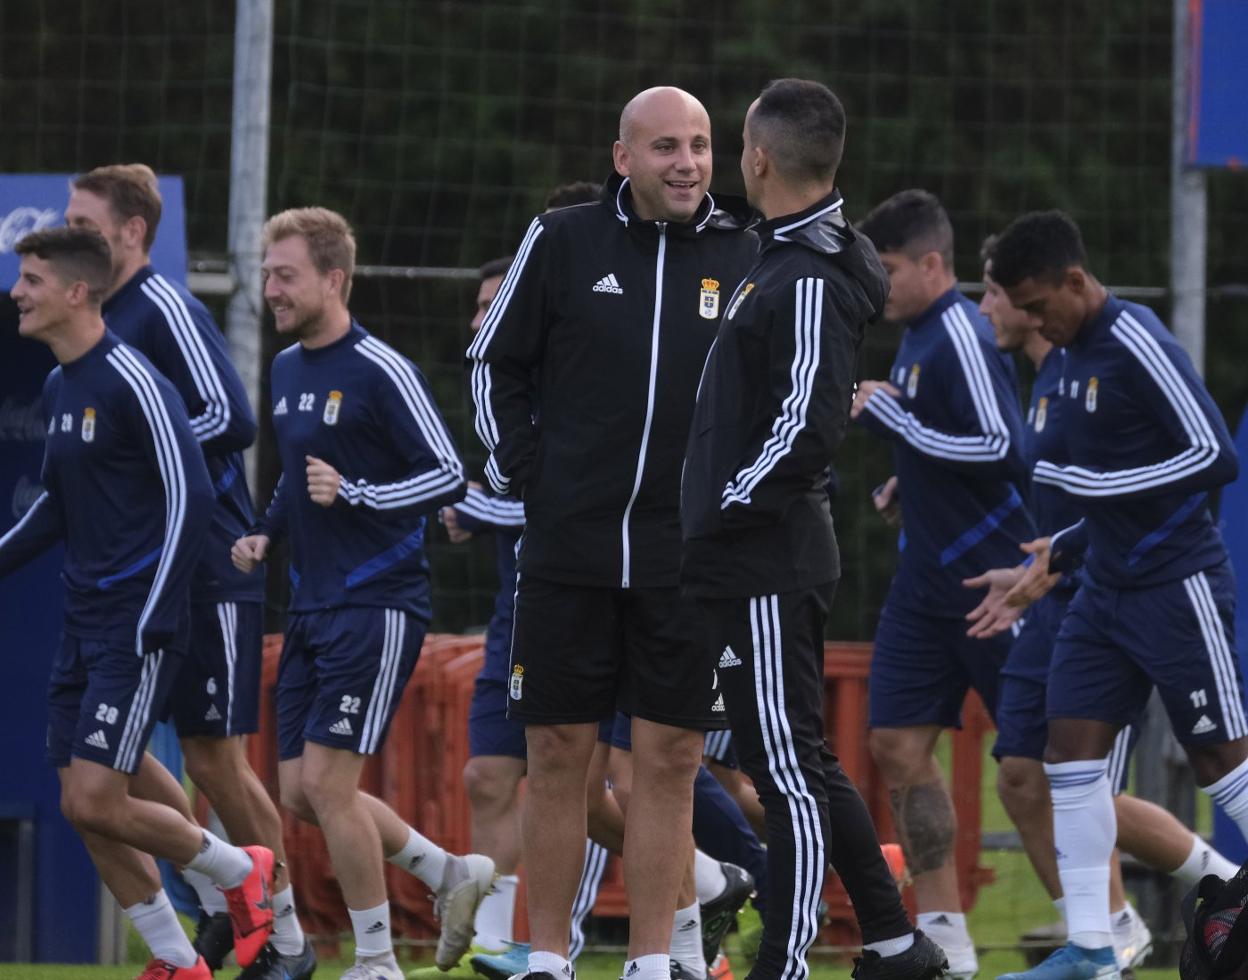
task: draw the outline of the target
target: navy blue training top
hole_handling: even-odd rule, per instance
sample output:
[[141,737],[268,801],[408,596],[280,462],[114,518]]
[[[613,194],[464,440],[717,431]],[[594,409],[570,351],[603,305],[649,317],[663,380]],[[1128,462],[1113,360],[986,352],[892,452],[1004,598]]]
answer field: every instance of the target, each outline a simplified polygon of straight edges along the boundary
[[906,604],[934,615],[960,618],[979,601],[979,595],[962,587],[962,580],[991,568],[1015,566],[1022,556],[1018,545],[1037,536],[1024,499],[1028,478],[1021,445],[1022,422],[1012,364],[997,350],[990,325],[971,301],[952,288],[907,326],[890,375],[890,382],[902,392],[899,398],[877,388],[857,420],[893,441],[904,529],[901,555],[889,602]]
[[102,306],[105,323],[122,341],[142,352],[180,393],[191,421],[191,428],[202,449],[216,495],[208,541],[191,582],[192,601],[263,601],[265,584],[263,568],[245,575],[234,567],[230,559],[231,545],[255,523],[255,513],[246,479],[242,452],[255,440],[257,424],[240,377],[230,361],[222,335],[207,308],[185,288],[144,266]]
[[[374,606],[402,609],[427,619],[431,616],[427,562],[424,553],[425,514],[463,497],[466,486],[462,461],[421,373],[407,359],[353,322],[346,336],[325,347],[310,350],[297,343],[278,354],[272,365],[273,420],[283,472],[268,511],[256,530],[273,538],[290,535],[291,612],[300,613],[346,606]],[[313,502],[307,492],[306,457],[310,455],[326,461],[342,474],[336,502],[329,509]]]
[[1149,308],[1110,296],[1100,313],[1081,330],[1067,350],[1060,390],[1065,457],[1044,457],[1035,464],[1034,483],[1058,488],[1073,496],[1084,519],[1079,531],[1087,540],[1086,571],[1096,583],[1119,588],[1137,588],[1178,580],[1227,560],[1226,548],[1208,510],[1208,492],[1237,478],[1239,462],[1226,424],[1186,353]]
[[211,512],[212,492],[207,471],[178,392],[144,357],[106,330],[102,340],[77,360],[53,369],[44,385],[42,409],[49,424],[41,479],[46,489],[22,519],[0,541],[0,575],[7,574],[58,541],[65,541],[65,632],[76,636],[114,639],[133,646],[138,656],[164,649],[185,625],[190,579],[203,547]]

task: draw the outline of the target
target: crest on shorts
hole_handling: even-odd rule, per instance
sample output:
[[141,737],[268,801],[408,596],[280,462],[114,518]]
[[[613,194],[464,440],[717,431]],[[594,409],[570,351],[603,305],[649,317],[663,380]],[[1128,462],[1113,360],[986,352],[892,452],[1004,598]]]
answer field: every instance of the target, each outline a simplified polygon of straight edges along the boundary
[[82,441],[90,443],[94,440],[96,420],[96,410],[92,407],[88,407],[84,409],[81,427],[81,435]]
[[516,664],[512,670],[509,687],[509,697],[513,700],[518,701],[522,699],[522,685],[524,677],[524,669],[522,665]]
[[741,304],[754,288],[754,283],[750,282],[743,286],[732,303],[727,315],[727,319],[731,320],[735,315]]
[[1034,430],[1037,434],[1044,430],[1047,419],[1048,396],[1039,398],[1035,413],[1034,424]]
[[719,302],[720,284],[718,280],[711,278],[703,278],[701,282],[701,288],[699,306],[699,315],[706,319],[714,319],[718,316],[719,308]]
[[916,363],[911,368],[906,384],[906,393],[909,398],[913,399],[917,393],[920,378],[921,368],[920,364]]
[[343,393],[338,390],[332,390],[328,395],[323,412],[322,421],[327,425],[336,425],[339,417],[340,409],[343,397]]
[[1095,375],[1088,380],[1085,396],[1085,408],[1089,413],[1095,412],[1097,408],[1098,390],[1098,380]]

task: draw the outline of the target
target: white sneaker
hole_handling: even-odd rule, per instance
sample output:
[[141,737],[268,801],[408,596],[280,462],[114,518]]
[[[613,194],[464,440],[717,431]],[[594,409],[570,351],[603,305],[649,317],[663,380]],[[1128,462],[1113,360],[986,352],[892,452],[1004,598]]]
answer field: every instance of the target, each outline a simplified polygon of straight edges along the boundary
[[341,980],[405,980],[404,974],[398,964],[392,951],[378,956],[358,958],[353,966],[342,975]]
[[1121,969],[1133,968],[1141,965],[1152,951],[1152,938],[1150,930],[1134,908],[1128,903],[1123,910],[1112,917],[1112,940],[1118,963]]
[[435,897],[434,914],[442,924],[435,955],[435,963],[442,970],[448,970],[455,966],[469,949],[475,932],[474,923],[476,911],[484,897],[490,892],[496,877],[493,860],[484,855],[471,854],[464,856],[449,855],[442,886]]

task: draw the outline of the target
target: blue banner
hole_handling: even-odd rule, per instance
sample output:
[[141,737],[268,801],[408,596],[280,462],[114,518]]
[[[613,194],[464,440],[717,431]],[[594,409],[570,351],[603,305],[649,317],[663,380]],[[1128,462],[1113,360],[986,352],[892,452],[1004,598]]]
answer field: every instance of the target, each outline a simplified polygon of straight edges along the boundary
[[1189,92],[1186,141],[1186,161],[1190,164],[1207,167],[1239,167],[1248,162],[1248,60],[1244,56],[1248,33],[1248,0],[1189,0],[1189,49],[1188,66]]

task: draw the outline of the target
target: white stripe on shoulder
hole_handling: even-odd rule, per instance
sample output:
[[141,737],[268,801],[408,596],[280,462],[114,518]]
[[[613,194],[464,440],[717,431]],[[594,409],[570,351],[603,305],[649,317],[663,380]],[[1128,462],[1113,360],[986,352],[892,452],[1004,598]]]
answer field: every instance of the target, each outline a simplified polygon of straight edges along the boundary
[[503,316],[513,296],[535,243],[544,231],[540,216],[533,219],[529,226],[513,261],[500,286],[498,293],[490,304],[489,309],[477,336],[470,345],[467,352],[468,358],[479,358],[484,352],[492,338],[498,323]]
[[979,339],[961,303],[955,303],[942,314],[942,321],[956,351],[977,415],[981,430],[987,435],[1001,435],[1008,441],[1009,434],[1003,419]]
[[208,350],[183,299],[166,279],[157,273],[142,284],[141,290],[161,311],[180,352],[190,371],[198,394],[205,403],[204,411],[190,421],[198,441],[204,441],[224,432],[230,421],[229,401],[219,374]]

